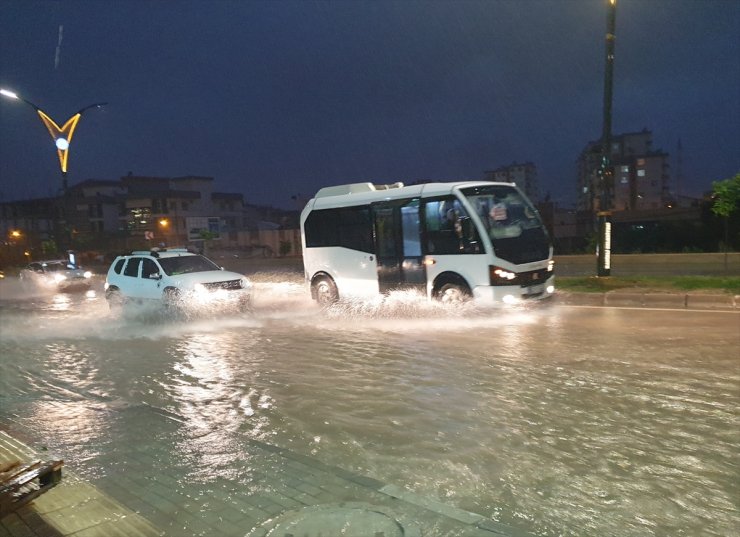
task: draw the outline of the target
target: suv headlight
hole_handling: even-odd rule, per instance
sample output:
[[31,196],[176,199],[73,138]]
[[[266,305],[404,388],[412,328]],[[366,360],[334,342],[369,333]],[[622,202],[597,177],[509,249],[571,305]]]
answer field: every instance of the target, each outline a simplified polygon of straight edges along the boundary
[[193,287],[193,292],[197,295],[202,295],[207,294],[208,290],[204,285],[200,283],[196,283]]

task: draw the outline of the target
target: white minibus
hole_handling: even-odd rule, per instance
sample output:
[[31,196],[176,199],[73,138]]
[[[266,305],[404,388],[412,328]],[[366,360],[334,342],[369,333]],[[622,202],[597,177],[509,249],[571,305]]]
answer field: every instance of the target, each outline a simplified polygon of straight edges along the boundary
[[547,231],[535,207],[513,183],[477,182],[430,183],[406,186],[401,183],[386,185],[358,183],[323,188],[308,202],[301,215],[301,230],[305,276],[313,298],[323,305],[331,304],[341,298],[367,298],[398,289],[416,289],[430,297],[445,301],[462,301],[472,298],[478,301],[511,303],[548,297],[554,292],[553,250]]

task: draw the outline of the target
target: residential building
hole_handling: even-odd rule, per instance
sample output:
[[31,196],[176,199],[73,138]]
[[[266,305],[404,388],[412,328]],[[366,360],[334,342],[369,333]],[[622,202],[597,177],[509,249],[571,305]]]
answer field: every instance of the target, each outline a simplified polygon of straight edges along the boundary
[[525,193],[530,200],[536,203],[539,199],[539,189],[536,166],[530,162],[520,164],[516,163],[485,172],[485,180],[491,181],[515,183]]
[[[669,205],[673,202],[670,191],[669,154],[652,148],[652,132],[645,129],[639,132],[621,134],[613,137],[610,150],[610,161],[613,172],[613,184],[610,208],[612,212],[648,210],[660,209]],[[577,163],[578,177],[577,206],[578,210],[596,212],[600,207],[600,187],[597,174],[602,158],[600,141],[591,141],[582,151]]]
[[[122,251],[160,246],[188,246],[203,249],[205,241],[209,241],[209,248],[253,249],[266,255],[300,255],[300,237],[294,237],[298,219],[296,212],[245,204],[243,194],[214,192],[212,177],[188,176],[174,178],[138,176],[130,174],[116,181],[92,179],[73,185],[60,197],[0,203],[0,228],[5,238],[5,253],[0,261],[18,263],[25,255],[36,259],[47,256],[42,243],[59,250],[73,248],[77,250]],[[293,231],[289,238],[284,234],[287,227]]]

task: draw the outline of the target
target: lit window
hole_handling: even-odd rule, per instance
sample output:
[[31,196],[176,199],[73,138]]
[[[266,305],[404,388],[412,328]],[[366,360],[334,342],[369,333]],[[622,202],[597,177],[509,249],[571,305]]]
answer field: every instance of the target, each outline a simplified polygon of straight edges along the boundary
[[644,169],[641,169],[637,170],[637,176],[640,177],[644,177],[645,175],[645,171]]
[[637,159],[637,165],[640,166],[644,166],[645,164],[645,160],[644,158],[641,158]]
[[629,171],[629,166],[623,166],[622,165],[621,170],[623,173],[628,173]]

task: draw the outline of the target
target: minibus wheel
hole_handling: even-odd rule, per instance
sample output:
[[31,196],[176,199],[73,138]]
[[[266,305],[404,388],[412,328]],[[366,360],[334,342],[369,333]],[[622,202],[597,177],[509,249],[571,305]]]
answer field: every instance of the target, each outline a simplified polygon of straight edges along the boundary
[[335,284],[331,278],[327,277],[320,277],[314,281],[313,285],[317,302],[320,306],[329,306],[338,300],[338,292]]
[[439,290],[435,297],[443,303],[449,303],[451,304],[467,302],[472,296],[470,291],[467,286],[455,283],[445,283]]

